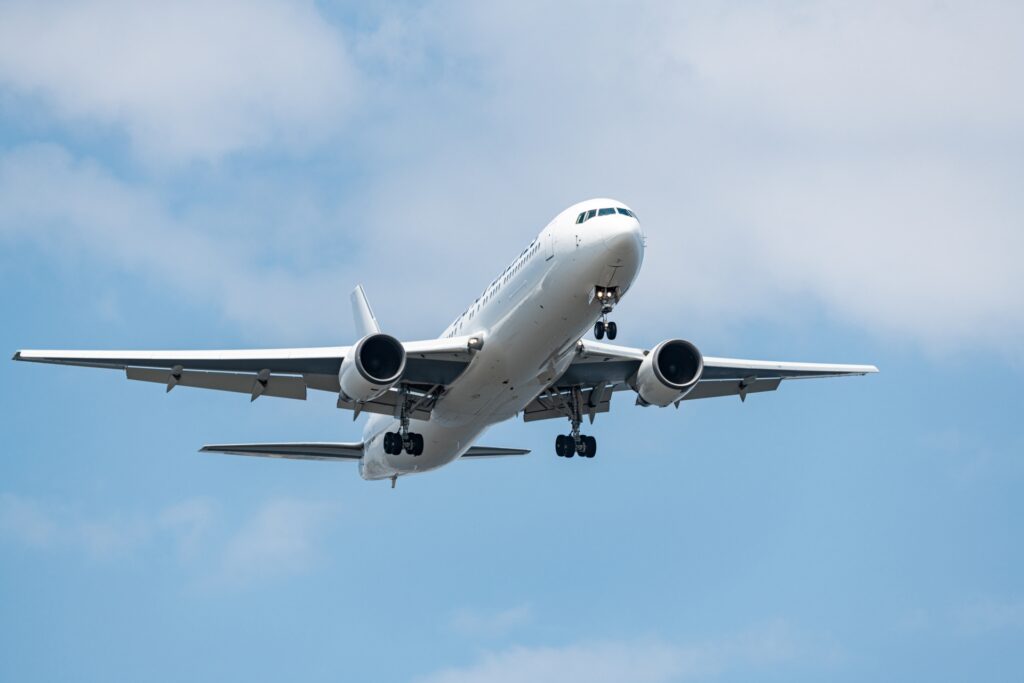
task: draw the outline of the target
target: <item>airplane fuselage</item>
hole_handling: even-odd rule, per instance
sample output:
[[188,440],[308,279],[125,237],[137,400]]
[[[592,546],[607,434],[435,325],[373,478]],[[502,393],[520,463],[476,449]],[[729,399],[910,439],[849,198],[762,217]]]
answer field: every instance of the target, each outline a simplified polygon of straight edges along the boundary
[[602,315],[602,304],[594,295],[596,287],[618,288],[620,298],[630,287],[640,271],[645,243],[637,218],[620,213],[596,216],[577,224],[579,213],[593,209],[628,207],[614,200],[598,199],[576,204],[556,216],[517,258],[440,336],[478,335],[484,343],[462,375],[452,383],[436,405],[429,421],[414,420],[411,429],[424,437],[423,454],[386,454],[383,445],[384,433],[398,431],[398,420],[381,414],[370,417],[363,432],[364,452],[359,471],[363,479],[381,479],[433,470],[458,459],[489,426],[514,417],[567,369],[573,358],[576,344]]

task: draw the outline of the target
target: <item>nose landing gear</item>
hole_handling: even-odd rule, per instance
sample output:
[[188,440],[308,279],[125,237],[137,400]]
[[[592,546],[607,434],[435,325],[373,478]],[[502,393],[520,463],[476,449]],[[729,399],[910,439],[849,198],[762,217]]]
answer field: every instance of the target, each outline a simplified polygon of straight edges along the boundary
[[601,313],[601,319],[595,324],[594,331],[595,338],[599,340],[604,338],[607,333],[608,340],[614,340],[617,335],[617,324],[607,320],[607,316],[612,312],[614,305],[618,303],[619,297],[619,287],[606,287],[596,286],[594,297],[602,304]]
[[615,322],[609,322],[605,320],[606,316],[602,316],[602,319],[595,324],[594,331],[595,338],[599,340],[604,338],[607,333],[608,340],[614,340],[617,335],[617,326]]

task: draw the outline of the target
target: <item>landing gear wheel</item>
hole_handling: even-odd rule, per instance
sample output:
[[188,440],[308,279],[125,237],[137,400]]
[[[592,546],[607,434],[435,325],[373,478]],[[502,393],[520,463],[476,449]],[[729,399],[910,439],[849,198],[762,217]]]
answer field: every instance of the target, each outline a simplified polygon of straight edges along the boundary
[[565,435],[557,435],[555,445],[555,450],[558,457],[564,457],[565,453]]
[[563,447],[564,457],[570,458],[574,457],[576,450],[576,446],[574,438],[570,435],[566,436],[563,436]]
[[422,454],[424,449],[424,439],[422,435],[417,433],[418,434],[410,434],[410,440],[412,448],[412,456],[418,456]]
[[[383,447],[386,454],[393,455],[401,454],[401,441],[397,434],[392,432],[386,432],[383,438]],[[398,447],[396,450],[396,444]]]
[[596,454],[597,445],[596,442],[596,438],[591,436],[582,437],[584,448],[583,456],[589,458],[593,458]]
[[609,340],[614,340],[617,335],[617,326],[615,322],[609,322],[605,324],[605,329]]
[[[602,321],[598,321],[594,327],[594,334],[595,338],[599,340],[604,338],[606,327],[605,323]],[[610,334],[608,338],[612,338]]]

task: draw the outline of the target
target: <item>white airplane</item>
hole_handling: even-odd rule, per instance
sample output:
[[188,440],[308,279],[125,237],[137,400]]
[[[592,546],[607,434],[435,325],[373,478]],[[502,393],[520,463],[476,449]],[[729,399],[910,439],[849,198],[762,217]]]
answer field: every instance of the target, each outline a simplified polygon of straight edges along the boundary
[[668,339],[647,350],[582,339],[592,326],[596,339],[616,339],[617,326],[607,318],[632,285],[641,267],[646,241],[636,214],[620,201],[596,198],[575,205],[558,214],[515,259],[436,340],[403,342],[382,332],[360,285],[351,296],[359,341],[351,346],[257,350],[177,351],[98,351],[22,350],[13,360],[120,369],[131,379],[165,384],[168,392],[179,385],[249,394],[252,400],[265,395],[305,400],[308,388],[336,394],[338,408],[374,414],[366,423],[361,441],[348,443],[262,443],[207,445],[201,451],[284,458],[358,461],[361,476],[368,480],[391,479],[436,469],[459,459],[527,454],[528,450],[472,445],[492,425],[522,414],[524,421],[568,418],[571,433],[556,437],[557,456],[594,458],[597,440],[580,432],[583,420],[608,411],[614,392],[633,391],[638,405],[666,407],[686,400],[774,391],[786,379],[877,373],[876,366],[759,361],[704,356],[689,340]]

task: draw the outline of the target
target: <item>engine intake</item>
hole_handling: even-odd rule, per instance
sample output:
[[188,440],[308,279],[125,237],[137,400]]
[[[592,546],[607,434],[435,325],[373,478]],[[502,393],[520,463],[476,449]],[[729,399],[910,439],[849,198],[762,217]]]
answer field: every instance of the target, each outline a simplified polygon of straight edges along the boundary
[[406,362],[406,352],[400,341],[389,335],[380,333],[368,335],[357,342],[344,359],[339,370],[339,382],[342,394],[348,399],[361,402],[371,400],[384,394],[397,383],[404,371]]
[[642,403],[664,407],[684,397],[700,380],[704,368],[702,354],[691,342],[676,339],[661,342],[643,359],[637,373],[635,387]]

